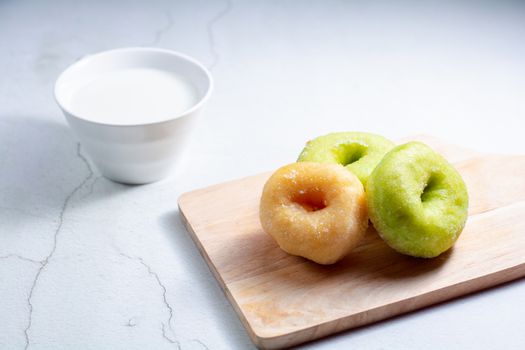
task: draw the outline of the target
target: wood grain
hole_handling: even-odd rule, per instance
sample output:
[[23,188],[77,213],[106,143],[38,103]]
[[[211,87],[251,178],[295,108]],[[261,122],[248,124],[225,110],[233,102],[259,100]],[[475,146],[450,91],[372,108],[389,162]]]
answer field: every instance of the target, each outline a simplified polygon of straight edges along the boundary
[[425,135],[411,138],[426,142],[454,163],[466,181],[470,197],[469,218],[463,233],[453,249],[434,259],[427,260],[408,257],[397,253],[388,247],[371,227],[364,241],[346,258],[333,266],[324,266],[284,253],[269,236],[262,231],[258,218],[258,204],[263,185],[270,173],[253,176],[186,193],[179,198],[180,212],[193,239],[242,321],[254,343],[261,348],[271,349],[287,347],[404,313],[518,278],[525,275],[525,201],[525,156],[481,155],[473,151],[450,145]]

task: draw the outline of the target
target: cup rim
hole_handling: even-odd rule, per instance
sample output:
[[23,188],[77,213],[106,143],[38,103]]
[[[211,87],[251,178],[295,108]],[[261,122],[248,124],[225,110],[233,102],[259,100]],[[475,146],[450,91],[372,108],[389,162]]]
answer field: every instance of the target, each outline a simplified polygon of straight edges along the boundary
[[[119,48],[102,51],[82,57],[82,58],[70,65],[64,70],[60,74],[57,78],[54,85],[54,98],[59,107],[69,115],[81,121],[98,125],[120,127],[130,127],[145,126],[166,123],[186,116],[201,108],[204,103],[209,99],[214,87],[213,79],[210,71],[204,65],[194,58],[190,56],[177,51],[167,49],[151,47],[127,47],[123,48]],[[63,100],[63,96],[58,93],[58,87],[64,78],[66,74],[82,65],[89,64],[93,60],[98,57],[116,53],[119,52],[127,52],[131,53],[138,52],[146,52],[167,54],[187,61],[201,69],[204,73],[208,81],[207,89],[203,96],[190,108],[174,116],[171,116],[164,119],[150,122],[129,124],[121,124],[91,120],[74,113],[67,107]]]

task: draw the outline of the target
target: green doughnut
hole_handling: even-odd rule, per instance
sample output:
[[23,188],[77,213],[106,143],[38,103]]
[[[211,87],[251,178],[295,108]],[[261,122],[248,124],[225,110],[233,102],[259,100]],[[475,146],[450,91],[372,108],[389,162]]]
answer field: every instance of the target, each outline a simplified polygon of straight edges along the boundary
[[410,142],[398,146],[387,153],[371,174],[366,187],[367,201],[370,219],[377,231],[390,247],[401,253],[417,257],[431,258],[439,255],[450,248],[455,242],[464,228],[468,212],[468,195],[466,186],[458,171],[440,155],[421,142]]
[[387,152],[394,147],[394,143],[381,136],[373,134],[360,132],[339,132],[329,134],[315,138],[314,140],[308,141],[306,145],[299,156],[298,161],[308,161],[324,163],[333,163],[340,164],[344,166],[358,177],[362,184],[366,185],[368,177],[375,167]]

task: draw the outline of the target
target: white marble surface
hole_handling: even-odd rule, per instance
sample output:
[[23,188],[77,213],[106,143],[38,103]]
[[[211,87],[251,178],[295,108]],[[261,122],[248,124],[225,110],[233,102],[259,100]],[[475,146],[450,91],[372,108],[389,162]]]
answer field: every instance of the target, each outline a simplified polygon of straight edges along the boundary
[[[0,2],[0,349],[247,349],[253,347],[237,318],[179,220],[176,199],[184,191],[272,169],[294,160],[306,139],[334,130],[367,130],[394,138],[422,132],[483,151],[525,153],[525,2],[511,1],[301,1],[7,1]],[[216,91],[196,131],[185,160],[169,179],[147,186],[129,187],[102,179],[72,135],[52,97],[52,86],[59,72],[82,55],[110,48],[139,45],[157,46],[183,51],[205,62],[216,77]],[[357,348],[362,349],[524,348],[525,280],[521,280],[490,290],[305,345],[309,349]]]

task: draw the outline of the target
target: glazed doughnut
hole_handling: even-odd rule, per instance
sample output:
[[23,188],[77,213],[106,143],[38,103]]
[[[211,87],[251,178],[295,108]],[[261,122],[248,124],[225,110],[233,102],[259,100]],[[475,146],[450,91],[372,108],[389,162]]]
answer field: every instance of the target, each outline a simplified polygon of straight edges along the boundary
[[311,162],[301,162],[287,165],[279,169],[269,178],[264,187],[260,203],[260,221],[263,229],[274,238],[281,249],[290,254],[304,257],[321,264],[331,264],[336,262],[346,255],[355,247],[366,232],[368,221],[366,199],[363,187],[358,178],[339,164],[327,164]]
[[313,140],[307,142],[297,161],[308,161],[326,163],[333,163],[342,165],[355,174],[365,186],[370,174],[386,153],[394,147],[394,143],[379,135],[360,132],[337,132],[318,137]]

